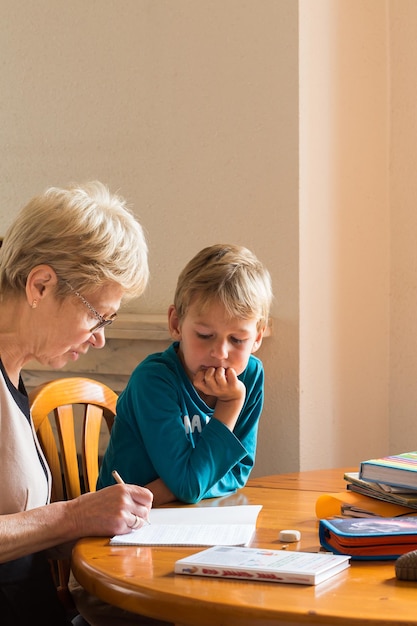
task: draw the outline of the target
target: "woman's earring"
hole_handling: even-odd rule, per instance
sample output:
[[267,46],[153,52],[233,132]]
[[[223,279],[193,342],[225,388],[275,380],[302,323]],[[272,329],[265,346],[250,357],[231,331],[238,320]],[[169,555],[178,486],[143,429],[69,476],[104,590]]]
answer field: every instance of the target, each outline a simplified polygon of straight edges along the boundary
[[31,306],[32,309],[36,309],[38,304],[38,300],[36,299],[34,299]]

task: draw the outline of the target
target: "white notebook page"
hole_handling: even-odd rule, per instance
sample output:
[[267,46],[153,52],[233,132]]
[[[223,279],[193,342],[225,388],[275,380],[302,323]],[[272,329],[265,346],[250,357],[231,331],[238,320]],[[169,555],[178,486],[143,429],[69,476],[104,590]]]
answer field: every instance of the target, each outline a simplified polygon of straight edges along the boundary
[[184,507],[151,509],[149,517],[150,525],[146,525],[127,534],[114,536],[110,541],[110,545],[194,545],[198,546],[227,545],[248,545],[256,529],[256,520],[263,505],[236,505],[238,506],[200,507]]

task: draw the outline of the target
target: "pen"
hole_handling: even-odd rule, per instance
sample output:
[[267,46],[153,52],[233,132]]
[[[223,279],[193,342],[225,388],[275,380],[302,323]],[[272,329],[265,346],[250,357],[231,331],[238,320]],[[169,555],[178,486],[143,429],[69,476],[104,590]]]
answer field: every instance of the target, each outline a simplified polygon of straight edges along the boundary
[[[125,482],[121,477],[117,470],[113,470],[112,473],[112,475],[117,483],[120,484],[125,484]],[[144,518],[144,521],[149,525],[150,525],[150,521],[146,518]]]

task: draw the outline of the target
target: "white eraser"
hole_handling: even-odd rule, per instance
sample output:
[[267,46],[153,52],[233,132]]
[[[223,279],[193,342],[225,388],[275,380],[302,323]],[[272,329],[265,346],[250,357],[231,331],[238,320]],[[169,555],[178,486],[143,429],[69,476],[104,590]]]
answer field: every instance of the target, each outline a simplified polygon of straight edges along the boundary
[[301,537],[301,535],[300,531],[296,530],[282,530],[279,534],[279,540],[283,542],[287,542],[287,543],[300,541]]

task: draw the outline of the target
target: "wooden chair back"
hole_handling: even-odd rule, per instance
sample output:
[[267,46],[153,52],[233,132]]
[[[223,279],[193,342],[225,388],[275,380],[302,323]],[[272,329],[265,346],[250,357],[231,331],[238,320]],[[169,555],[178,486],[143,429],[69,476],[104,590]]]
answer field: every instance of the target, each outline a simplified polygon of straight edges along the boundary
[[[53,380],[40,385],[29,392],[29,400],[34,427],[52,474],[52,501],[71,499],[89,491],[95,491],[99,468],[99,449],[101,428],[104,420],[110,433],[116,412],[117,394],[103,383],[84,377],[71,377]],[[60,599],[69,611],[73,608],[68,586],[70,571],[70,559],[60,559],[50,563]],[[77,433],[77,425],[81,432]]]
[[[85,492],[95,491],[99,468],[99,443],[103,418],[110,433],[116,411],[117,394],[103,383],[85,377],[59,378],[43,384],[30,391],[29,396],[32,417],[37,435],[51,470],[53,479],[52,494],[52,501],[74,498]],[[80,449],[77,450],[76,424],[81,422]],[[76,419],[75,406],[79,406],[83,416]],[[54,419],[58,442],[55,437],[51,419]]]

